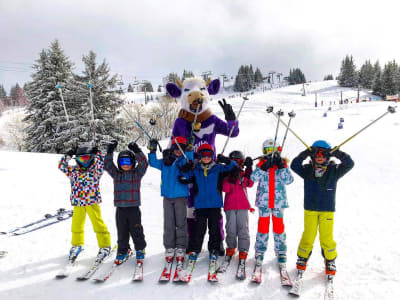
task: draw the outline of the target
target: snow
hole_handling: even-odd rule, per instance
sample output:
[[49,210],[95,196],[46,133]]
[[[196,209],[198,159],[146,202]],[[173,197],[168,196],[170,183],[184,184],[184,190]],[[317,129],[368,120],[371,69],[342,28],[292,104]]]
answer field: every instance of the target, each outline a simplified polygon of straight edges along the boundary
[[[142,218],[147,244],[143,283],[131,283],[134,267],[132,259],[103,284],[96,284],[91,281],[78,283],[74,278],[92,263],[98,247],[89,219],[85,228],[85,249],[76,268],[70,277],[59,281],[54,278],[66,260],[70,245],[70,220],[18,237],[0,236],[0,250],[8,250],[8,256],[0,259],[0,299],[123,299],[129,297],[144,299],[287,299],[287,289],[280,287],[278,267],[273,251],[273,238],[270,239],[263,267],[263,282],[259,285],[253,285],[247,280],[238,282],[234,277],[238,258],[233,259],[226,275],[220,276],[220,282],[213,285],[206,281],[208,258],[205,242],[191,282],[187,287],[171,283],[160,285],[158,281],[163,262],[162,229],[162,200],[160,196],[160,172],[149,167],[142,183]],[[355,162],[355,167],[339,181],[336,198],[335,231],[338,253],[335,286],[340,299],[399,299],[400,257],[399,243],[397,239],[400,228],[398,213],[400,207],[397,187],[400,165],[398,132],[400,123],[400,113],[388,115],[344,145],[341,149],[351,155]],[[240,119],[240,135],[229,142],[226,153],[238,149],[253,157],[260,155],[262,142],[275,134],[276,119],[265,112],[266,106],[273,105],[275,110],[282,109],[285,113],[293,110],[298,114],[292,121],[292,128],[309,146],[315,139],[327,139],[334,147],[386,112],[389,103],[380,101],[339,105],[340,89],[335,82],[309,83],[307,96],[302,97],[302,85],[292,86],[252,95],[244,107]],[[68,208],[70,187],[67,177],[56,168],[61,155],[0,151],[0,212],[0,231],[5,231],[37,219],[62,207]],[[303,181],[295,174],[295,181],[287,189],[290,207],[285,212],[285,221],[288,244],[288,270],[293,279],[295,275],[296,250],[303,230]],[[317,237],[304,279],[302,299],[322,299],[324,294],[324,266]],[[105,173],[101,182],[103,217],[112,235],[112,242],[116,243],[112,179]],[[254,266],[254,245],[257,226],[257,214],[250,215],[251,247],[247,264],[248,279]],[[315,96],[312,91],[327,91],[338,96],[329,112],[326,105],[314,107]],[[289,132],[283,155],[291,159],[306,147]],[[237,112],[241,103],[241,97],[227,99]],[[215,100],[211,103],[211,109],[223,118],[220,108]],[[226,137],[217,136],[217,149],[222,149]],[[256,187],[249,191],[250,200],[254,203]],[[344,129],[337,129],[340,117],[344,118]],[[356,94],[357,90],[346,90],[349,96]],[[279,139],[283,137],[284,129],[281,125]],[[323,113],[328,111],[327,117],[323,117]],[[283,121],[289,120],[286,114]]]

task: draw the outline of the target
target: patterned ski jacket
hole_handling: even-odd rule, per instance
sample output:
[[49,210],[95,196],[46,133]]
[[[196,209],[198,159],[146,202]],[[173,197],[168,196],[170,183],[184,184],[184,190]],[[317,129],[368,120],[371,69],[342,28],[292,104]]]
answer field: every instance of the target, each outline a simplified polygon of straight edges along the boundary
[[[225,178],[222,187],[224,193],[225,191],[224,211],[233,210],[249,210],[250,206],[248,197],[247,188],[253,186],[254,182],[248,178],[244,176],[245,171],[240,173],[240,178],[236,180],[236,183],[231,183],[228,178]],[[251,169],[250,172],[251,174]]]
[[135,155],[137,162],[137,166],[129,171],[123,171],[118,169],[115,165],[113,161],[113,154],[107,154],[105,158],[105,169],[109,175],[113,178],[114,182],[114,206],[119,207],[137,207],[141,205],[141,196],[140,192],[141,180],[146,172],[148,166],[148,162],[143,152],[135,153]]
[[314,176],[314,169],[312,163],[302,165],[303,159],[299,157],[294,158],[291,165],[292,170],[304,179],[304,209],[312,211],[335,211],[335,198],[337,183],[338,180],[354,167],[354,162],[349,155],[345,154],[338,165],[336,163],[330,162],[323,176],[318,178]]
[[[150,166],[162,171],[161,172],[161,196],[168,198],[188,197],[189,193],[189,188],[187,184],[183,184],[178,181],[178,176],[183,175],[178,168],[186,164],[186,160],[183,155],[182,155],[175,160],[171,166],[167,166],[164,164],[162,159],[157,159],[156,153],[149,153],[148,156]],[[191,151],[189,152],[185,152],[185,154],[188,158],[188,159],[193,161],[193,152]]]
[[260,170],[260,166],[262,165],[263,161],[258,164],[256,168],[253,172],[250,178],[254,182],[258,181],[259,183],[257,188],[256,199],[256,206],[262,208],[269,208],[271,209],[276,208],[280,209],[289,207],[288,204],[285,185],[288,185],[292,183],[294,179],[290,171],[287,167],[280,169],[276,167],[271,168],[267,171]]
[[71,160],[71,156],[67,155],[63,156],[60,161],[58,165],[59,170],[66,174],[70,180],[71,186],[71,192],[70,199],[72,206],[85,206],[92,205],[97,203],[101,203],[101,196],[99,186],[100,179],[104,172],[104,161],[101,152],[98,152],[95,156],[94,163],[86,171],[82,170],[79,166],[69,166],[69,161]]

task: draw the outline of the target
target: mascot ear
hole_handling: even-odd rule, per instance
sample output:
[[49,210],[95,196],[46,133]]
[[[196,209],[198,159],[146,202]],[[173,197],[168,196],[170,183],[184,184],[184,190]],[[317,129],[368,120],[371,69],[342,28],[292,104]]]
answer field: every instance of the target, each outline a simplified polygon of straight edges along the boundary
[[167,83],[166,88],[167,91],[169,95],[173,98],[179,98],[181,95],[181,90],[176,84],[172,83]]
[[208,86],[208,91],[210,95],[215,95],[219,92],[220,86],[220,81],[219,79],[216,79],[212,80]]

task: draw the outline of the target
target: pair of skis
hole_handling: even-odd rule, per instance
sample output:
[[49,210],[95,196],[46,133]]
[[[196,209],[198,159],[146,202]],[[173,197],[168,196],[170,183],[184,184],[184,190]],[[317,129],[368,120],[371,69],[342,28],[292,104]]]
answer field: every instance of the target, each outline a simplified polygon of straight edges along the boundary
[[[243,259],[239,259],[239,261],[236,273],[236,278],[239,280],[245,280],[246,278],[245,260]],[[231,262],[232,258],[232,256],[230,256],[226,255],[223,262],[219,267],[217,270],[217,273],[226,273],[227,270]]]
[[[282,287],[292,287],[292,285],[293,285],[287,270],[286,265],[285,263],[279,263],[280,282]],[[257,262],[254,268],[253,273],[251,277],[251,282],[258,284],[262,283],[262,262]]]
[[15,236],[22,235],[27,233],[32,232],[45,227],[64,221],[72,217],[73,211],[74,210],[67,210],[63,208],[59,208],[54,214],[45,214],[43,218],[12,230],[7,232],[0,232],[0,235],[8,235]]
[[[298,273],[296,278],[293,283],[293,286],[289,292],[289,295],[296,297],[300,297],[302,289],[303,283],[303,275],[304,271],[302,270],[298,270]],[[334,288],[333,281],[333,275],[327,275],[326,282],[324,297],[324,300],[333,300],[337,299]]]
[[[190,283],[195,267],[196,263],[196,259],[188,259],[188,263],[185,269],[181,271],[180,277],[178,272],[178,278],[173,282]],[[207,278],[208,282],[213,283],[214,283],[218,282],[217,271],[217,258],[213,256],[210,260]]]
[[[170,281],[172,272],[174,257],[172,256],[168,256],[170,257],[166,257],[166,259],[165,264],[160,277],[159,280],[160,283],[166,283]],[[183,256],[181,257],[176,257],[176,262],[177,260],[176,266],[173,277],[173,282],[181,282],[181,278],[183,274],[184,270],[184,258]]]

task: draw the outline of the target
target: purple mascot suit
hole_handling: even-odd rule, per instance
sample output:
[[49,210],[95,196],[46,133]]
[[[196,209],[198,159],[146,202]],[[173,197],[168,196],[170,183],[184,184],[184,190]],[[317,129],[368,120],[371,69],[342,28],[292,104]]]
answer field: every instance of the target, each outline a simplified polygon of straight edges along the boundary
[[[169,83],[166,86],[167,91],[171,97],[180,99],[181,109],[179,112],[178,117],[175,121],[172,133],[173,136],[183,136],[189,140],[192,135],[192,142],[195,154],[200,145],[206,143],[211,144],[215,150],[215,138],[217,134],[228,136],[231,129],[235,122],[235,114],[233,113],[232,106],[224,101],[220,103],[225,115],[226,122],[220,119],[208,108],[210,99],[210,95],[215,95],[219,92],[220,84],[219,79],[205,81],[199,78],[188,78],[182,83],[177,79],[177,84]],[[193,188],[191,188],[188,200],[188,234],[190,239],[193,230],[194,218]],[[238,121],[232,133],[231,137],[236,137],[239,133]],[[222,241],[224,239],[223,220],[221,217],[220,225]],[[197,116],[195,128],[192,134],[192,127],[197,111]]]

